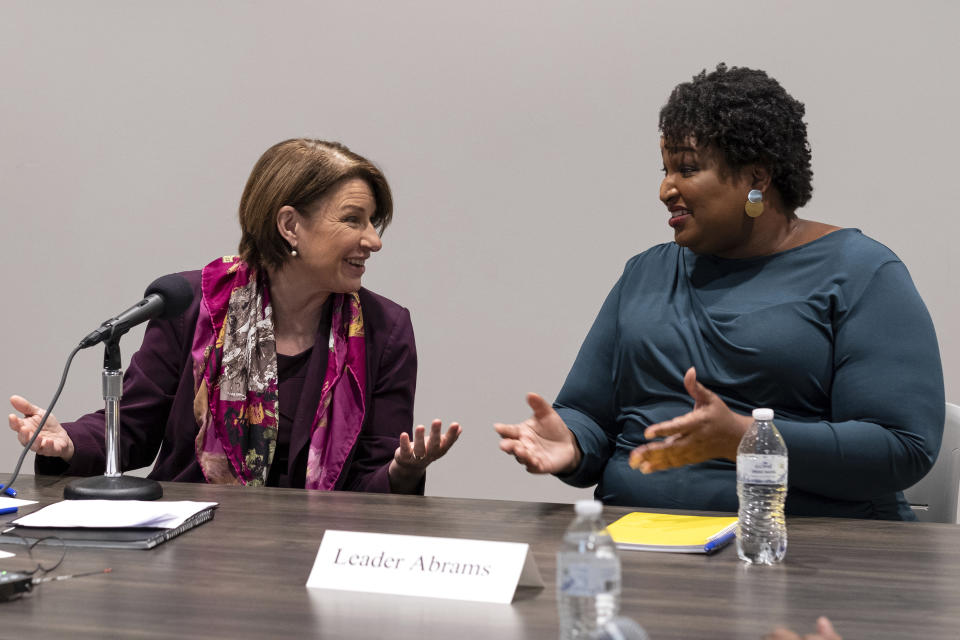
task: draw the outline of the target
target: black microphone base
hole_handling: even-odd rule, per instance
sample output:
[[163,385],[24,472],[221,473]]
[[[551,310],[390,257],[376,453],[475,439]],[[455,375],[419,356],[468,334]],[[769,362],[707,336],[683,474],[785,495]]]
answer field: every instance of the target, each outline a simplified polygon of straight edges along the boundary
[[64,489],[64,498],[69,500],[90,499],[125,500],[155,500],[161,498],[163,494],[162,486],[156,481],[150,479],[123,475],[115,477],[103,475],[76,479],[70,482]]

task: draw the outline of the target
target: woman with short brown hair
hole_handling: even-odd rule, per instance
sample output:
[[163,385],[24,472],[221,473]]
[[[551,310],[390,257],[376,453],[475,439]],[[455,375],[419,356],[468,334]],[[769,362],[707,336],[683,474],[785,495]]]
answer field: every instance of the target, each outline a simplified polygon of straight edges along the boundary
[[[386,179],[372,163],[337,142],[293,138],[267,149],[252,171],[240,202],[241,254],[216,259],[201,270],[181,274],[194,288],[194,303],[178,318],[152,320],[125,374],[121,408],[120,456],[123,470],[147,466],[156,459],[150,478],[165,480],[391,492],[423,493],[426,466],[449,450],[461,431],[456,422],[442,435],[440,420],[433,420],[429,434],[421,424],[411,431],[416,377],[416,348],[408,310],[360,286],[368,258],[382,247],[381,233],[392,219],[392,199]],[[104,421],[101,411],[62,425],[51,415],[34,445],[37,473],[99,474],[104,468]],[[10,426],[25,444],[38,425],[42,410],[16,395],[10,402],[24,417],[9,415]]]

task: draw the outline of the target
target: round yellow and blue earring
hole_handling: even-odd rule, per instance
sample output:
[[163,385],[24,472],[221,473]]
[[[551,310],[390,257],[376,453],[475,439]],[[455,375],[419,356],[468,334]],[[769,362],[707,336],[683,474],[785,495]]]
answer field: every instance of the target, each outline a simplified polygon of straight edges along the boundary
[[762,214],[764,209],[763,200],[763,195],[762,191],[754,189],[749,192],[747,198],[744,208],[747,215],[752,218],[758,217]]

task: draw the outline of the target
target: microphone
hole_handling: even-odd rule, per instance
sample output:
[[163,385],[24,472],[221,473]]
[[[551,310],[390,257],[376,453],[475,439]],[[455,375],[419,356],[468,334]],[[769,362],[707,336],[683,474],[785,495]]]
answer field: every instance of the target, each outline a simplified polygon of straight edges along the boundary
[[638,622],[626,617],[618,616],[608,621],[589,636],[590,640],[649,640],[649,637],[644,628]]
[[87,335],[80,343],[79,348],[87,348],[109,339],[117,339],[136,325],[157,317],[166,318],[174,317],[184,312],[193,300],[194,294],[192,286],[180,275],[170,274],[158,278],[146,288],[144,298],[128,309],[116,316],[105,321],[95,330]]

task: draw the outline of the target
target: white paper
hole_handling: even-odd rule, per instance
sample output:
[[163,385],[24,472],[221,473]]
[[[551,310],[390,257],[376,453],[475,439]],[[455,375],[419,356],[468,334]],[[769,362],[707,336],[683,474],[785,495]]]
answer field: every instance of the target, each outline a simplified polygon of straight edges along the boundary
[[4,551],[0,551],[0,559],[5,558],[13,557],[16,555],[15,554]]
[[326,530],[306,587],[486,602],[510,603],[518,586],[543,586],[528,544],[490,541]]
[[8,497],[0,497],[0,510],[16,507],[18,508],[27,505],[36,503],[36,501],[30,500],[26,500]]
[[213,502],[173,501],[97,500],[65,500],[51,505],[13,521],[13,524],[37,527],[95,527],[99,528],[128,527],[176,528],[191,516],[218,503]]

